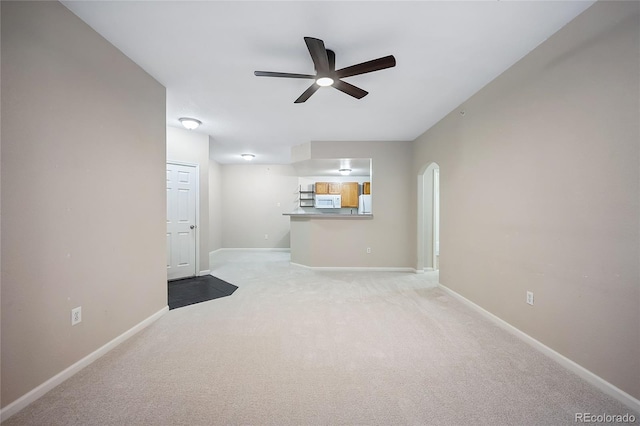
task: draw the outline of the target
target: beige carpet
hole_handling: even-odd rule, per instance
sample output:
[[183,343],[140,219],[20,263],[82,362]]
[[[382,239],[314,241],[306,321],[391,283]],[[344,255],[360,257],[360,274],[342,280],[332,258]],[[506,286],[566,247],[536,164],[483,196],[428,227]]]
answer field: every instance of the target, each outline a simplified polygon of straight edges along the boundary
[[213,274],[240,287],[232,296],[170,311],[161,319],[8,420],[3,425],[301,425],[329,424],[346,425],[565,425],[574,424],[574,413],[623,414],[631,411],[436,288],[437,275],[382,272],[316,272],[290,265],[287,252],[227,252],[220,254],[212,268]]

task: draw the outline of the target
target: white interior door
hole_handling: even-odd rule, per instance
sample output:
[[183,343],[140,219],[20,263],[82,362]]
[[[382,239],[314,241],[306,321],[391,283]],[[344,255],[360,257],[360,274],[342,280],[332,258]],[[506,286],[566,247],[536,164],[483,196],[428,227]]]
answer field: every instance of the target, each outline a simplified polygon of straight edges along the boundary
[[196,193],[197,169],[193,166],[182,165],[167,163],[166,175],[167,183],[167,275],[169,280],[194,276],[196,275]]

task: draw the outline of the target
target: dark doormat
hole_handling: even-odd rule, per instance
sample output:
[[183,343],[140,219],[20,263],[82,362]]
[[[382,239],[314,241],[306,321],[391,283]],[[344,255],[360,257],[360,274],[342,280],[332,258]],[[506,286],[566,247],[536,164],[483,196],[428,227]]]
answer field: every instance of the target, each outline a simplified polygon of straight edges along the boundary
[[238,287],[210,275],[171,281],[168,282],[168,304],[170,310],[214,299],[231,295]]

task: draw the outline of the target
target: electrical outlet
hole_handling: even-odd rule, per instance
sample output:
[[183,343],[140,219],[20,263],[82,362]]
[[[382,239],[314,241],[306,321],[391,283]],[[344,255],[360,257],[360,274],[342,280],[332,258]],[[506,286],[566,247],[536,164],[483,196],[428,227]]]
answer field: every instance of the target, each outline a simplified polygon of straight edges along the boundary
[[371,248],[369,247],[366,248],[366,253],[369,254],[371,254]]
[[533,292],[529,291],[527,291],[526,294],[526,303],[530,305],[534,305],[534,297]]
[[265,240],[268,240],[268,234],[265,234],[264,237]]
[[81,306],[80,306],[71,310],[71,326],[79,324],[82,320],[82,317]]

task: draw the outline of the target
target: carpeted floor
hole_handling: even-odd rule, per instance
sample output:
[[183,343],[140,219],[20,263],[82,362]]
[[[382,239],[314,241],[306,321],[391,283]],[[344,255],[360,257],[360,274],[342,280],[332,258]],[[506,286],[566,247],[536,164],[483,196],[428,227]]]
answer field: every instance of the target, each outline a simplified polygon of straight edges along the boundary
[[202,276],[176,280],[168,282],[168,301],[169,309],[174,309],[223,297],[230,296],[238,287],[211,275]]
[[240,287],[232,296],[175,309],[7,421],[6,425],[359,425],[572,425],[577,412],[623,414],[631,411],[437,288],[437,275],[387,272],[317,272],[290,265],[287,252],[221,252],[211,270],[215,275]]

